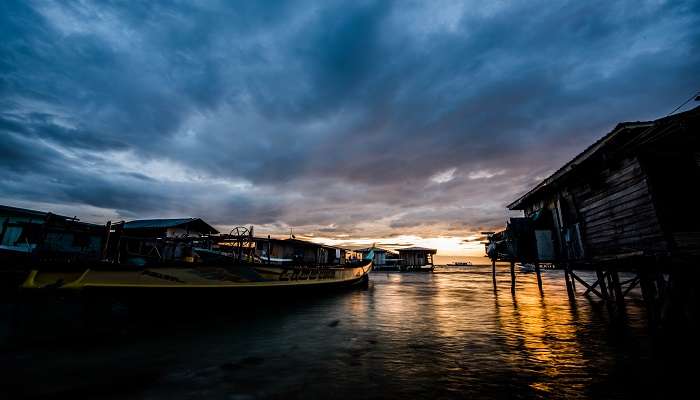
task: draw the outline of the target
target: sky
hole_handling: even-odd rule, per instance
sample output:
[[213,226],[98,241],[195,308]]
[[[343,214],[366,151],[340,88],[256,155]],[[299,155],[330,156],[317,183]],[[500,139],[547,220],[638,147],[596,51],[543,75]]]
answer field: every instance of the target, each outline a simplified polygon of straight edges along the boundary
[[2,1],[0,10],[0,204],[50,211],[100,223],[141,218],[201,217],[224,231],[238,225],[255,225],[257,234],[287,235],[291,227],[296,235],[332,244],[422,245],[436,247],[441,255],[482,255],[479,231],[499,229],[512,214],[504,207],[620,122],[662,118],[700,88],[700,2],[649,1],[356,1],[227,2]]

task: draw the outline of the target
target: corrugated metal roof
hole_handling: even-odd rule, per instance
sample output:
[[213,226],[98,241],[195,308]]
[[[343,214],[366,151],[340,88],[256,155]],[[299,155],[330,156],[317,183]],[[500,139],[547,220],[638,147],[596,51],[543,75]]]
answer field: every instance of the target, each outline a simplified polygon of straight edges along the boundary
[[567,163],[522,196],[513,202],[507,205],[507,208],[513,210],[519,209],[524,201],[544,188],[566,175],[578,165],[588,159],[594,154],[601,150],[611,140],[622,132],[627,132],[631,130],[640,130],[652,126],[652,122],[627,122],[620,123],[610,132],[587,148],[573,159]]
[[633,140],[637,137],[644,136],[648,134],[656,128],[671,121],[680,120],[690,115],[700,113],[700,106],[691,110],[658,119],[654,121],[648,121],[626,122],[620,123],[610,132],[591,145],[582,152],[551,175],[533,188],[508,205],[507,208],[513,210],[522,209],[524,202],[543,189],[551,185],[568,174],[577,166],[581,164],[601,150],[612,140],[617,136],[623,133],[630,133],[634,135]]
[[195,220],[195,218],[179,218],[175,219],[158,219],[136,220],[125,223],[124,228],[127,229],[158,228],[168,228],[175,227],[186,224]]
[[[21,208],[3,205],[0,205],[0,214],[8,214],[12,216],[20,216],[40,219],[44,219],[47,223],[49,214],[51,216],[50,223],[55,224],[58,222],[66,224],[70,224],[73,226],[80,226],[90,228],[104,229],[105,225],[83,222],[82,222],[76,217],[70,217],[54,213]],[[36,223],[41,223],[41,221],[37,219]]]
[[163,229],[172,228],[189,225],[194,225],[193,227],[203,232],[212,233],[218,233],[218,231],[205,222],[200,218],[177,218],[173,219],[151,219],[130,221],[124,224],[124,229]]
[[368,252],[374,249],[375,253],[380,252],[389,252],[386,250],[381,248],[375,247],[367,247],[369,248],[364,248],[355,250],[355,251],[360,252]]
[[[23,215],[28,215],[32,216],[45,217],[50,213],[46,212],[28,209],[9,206],[4,205],[0,205],[0,212],[11,213]],[[52,214],[56,217],[67,219],[72,219],[72,218],[65,216],[57,214]]]
[[407,248],[396,249],[400,252],[403,251],[424,251],[437,252],[437,250],[436,249],[421,247],[409,247]]

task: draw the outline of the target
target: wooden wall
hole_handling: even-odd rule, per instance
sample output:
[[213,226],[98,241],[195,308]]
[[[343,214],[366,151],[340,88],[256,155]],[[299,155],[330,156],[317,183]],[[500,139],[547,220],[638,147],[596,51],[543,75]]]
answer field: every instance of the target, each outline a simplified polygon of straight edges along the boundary
[[676,129],[654,144],[650,150],[641,155],[641,163],[648,176],[651,192],[655,202],[660,223],[666,233],[672,251],[675,255],[700,257],[700,195],[697,190],[700,185],[700,136],[698,132],[700,124],[695,120],[690,120],[685,125],[675,127]]
[[430,261],[430,252],[426,251],[403,251],[399,250],[400,258],[402,259],[401,264],[405,266],[421,266],[428,265]]
[[579,219],[582,224],[582,233],[584,245],[589,257],[609,256],[641,251],[648,253],[667,251],[667,245],[656,212],[645,173],[636,157],[628,157],[613,166],[591,174],[587,182],[569,188],[577,207]]

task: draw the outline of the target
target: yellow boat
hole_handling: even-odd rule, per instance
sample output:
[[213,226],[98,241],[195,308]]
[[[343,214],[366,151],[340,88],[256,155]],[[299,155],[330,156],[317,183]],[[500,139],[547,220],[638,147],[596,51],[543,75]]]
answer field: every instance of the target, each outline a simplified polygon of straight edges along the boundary
[[311,290],[353,286],[367,283],[372,264],[372,260],[364,260],[359,262],[329,267],[325,266],[278,266],[265,264],[243,263],[231,266],[215,266],[193,265],[189,267],[160,267],[136,269],[121,268],[112,270],[88,269],[81,272],[40,272],[36,270],[31,271],[21,288],[32,291],[58,292],[125,293],[157,293],[179,294],[196,290],[200,292],[215,292],[220,295],[223,291],[234,293],[279,290]]

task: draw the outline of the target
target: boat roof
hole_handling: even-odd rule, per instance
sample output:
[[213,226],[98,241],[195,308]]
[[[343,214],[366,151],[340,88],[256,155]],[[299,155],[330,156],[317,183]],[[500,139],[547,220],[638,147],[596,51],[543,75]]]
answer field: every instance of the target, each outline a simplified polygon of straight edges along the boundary
[[428,248],[422,247],[407,247],[409,248],[404,248],[396,249],[400,252],[405,251],[422,251],[433,252],[437,252],[437,249]]
[[128,230],[131,229],[163,229],[187,226],[200,232],[209,233],[219,233],[217,230],[200,218],[176,218],[172,219],[153,219],[135,220],[124,223],[124,229]]
[[348,251],[347,250],[347,249],[341,247],[335,246],[304,240],[293,238],[289,238],[284,240],[284,242],[297,244],[306,246],[319,247],[344,250]]

